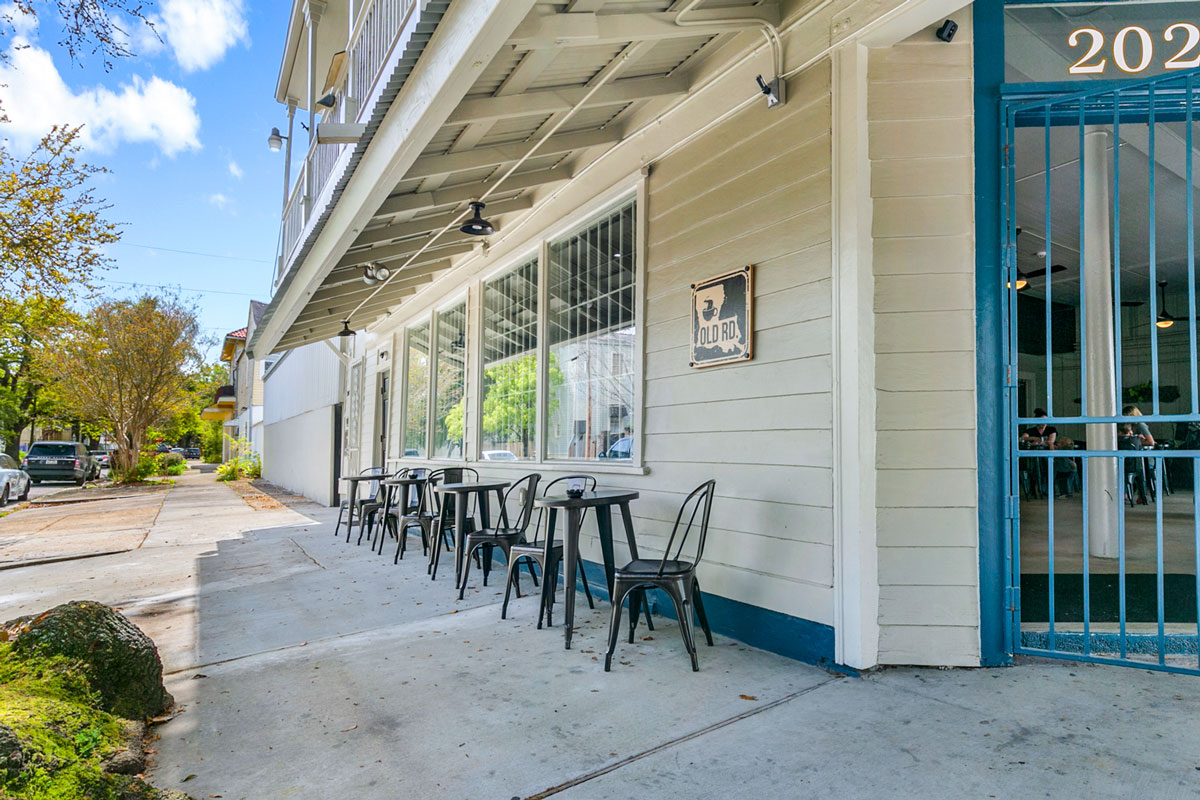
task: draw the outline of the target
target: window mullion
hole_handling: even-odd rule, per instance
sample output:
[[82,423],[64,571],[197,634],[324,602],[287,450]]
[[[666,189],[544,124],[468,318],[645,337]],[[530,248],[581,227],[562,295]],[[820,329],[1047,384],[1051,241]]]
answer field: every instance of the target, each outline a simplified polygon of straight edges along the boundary
[[537,339],[535,351],[536,355],[537,377],[535,391],[535,458],[539,461],[544,461],[547,456],[547,439],[549,420],[549,336],[548,269],[549,245],[547,241],[542,241],[539,246],[536,287]]

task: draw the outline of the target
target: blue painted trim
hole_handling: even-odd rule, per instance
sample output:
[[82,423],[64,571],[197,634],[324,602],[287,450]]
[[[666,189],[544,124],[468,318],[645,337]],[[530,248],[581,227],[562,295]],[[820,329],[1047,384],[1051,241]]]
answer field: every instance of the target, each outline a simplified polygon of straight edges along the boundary
[[1003,285],[1000,242],[1001,156],[1000,88],[1004,80],[1004,12],[1002,3],[974,3],[974,67],[976,278],[977,446],[979,498],[979,572],[981,665],[988,666],[1011,664],[1011,649],[1005,638],[1005,525],[1004,508],[1006,485],[1003,395],[1004,375],[1002,300],[999,287]]
[[[857,670],[834,663],[834,629],[830,626],[773,611],[702,591],[704,606],[712,631],[755,647],[842,674],[857,675]],[[593,597],[608,601],[609,597],[602,564],[584,560],[584,569]],[[654,615],[675,619],[673,604],[661,592],[655,591],[650,594],[649,602]],[[700,655],[702,660],[704,646],[700,646]],[[683,648],[681,640],[678,645],[683,655]]]

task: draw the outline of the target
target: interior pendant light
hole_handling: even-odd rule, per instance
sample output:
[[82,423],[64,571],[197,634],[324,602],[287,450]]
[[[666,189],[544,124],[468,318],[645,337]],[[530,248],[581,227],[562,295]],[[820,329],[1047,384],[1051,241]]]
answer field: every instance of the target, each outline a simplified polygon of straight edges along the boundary
[[350,328],[348,320],[345,321],[343,321],[343,328],[337,335],[343,338],[348,337],[352,337],[357,334]]
[[1161,280],[1157,283],[1160,293],[1160,310],[1155,323],[1160,329],[1165,329],[1174,325],[1177,319],[1171,315],[1166,311],[1165,296],[1166,280]]
[[461,226],[460,230],[466,234],[480,236],[487,236],[495,233],[495,228],[491,223],[481,217],[481,213],[485,206],[484,202],[473,201],[469,204],[474,213],[473,217]]

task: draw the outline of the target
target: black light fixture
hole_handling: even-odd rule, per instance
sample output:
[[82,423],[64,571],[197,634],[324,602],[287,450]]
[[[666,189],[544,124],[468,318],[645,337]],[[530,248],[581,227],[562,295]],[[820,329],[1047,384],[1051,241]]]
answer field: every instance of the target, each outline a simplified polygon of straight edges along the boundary
[[1158,328],[1165,329],[1174,325],[1177,319],[1171,315],[1166,311],[1165,296],[1166,280],[1159,280],[1157,283],[1160,293],[1160,309],[1155,323]]
[[281,148],[283,143],[288,137],[283,136],[277,127],[273,127],[268,139],[268,143],[269,149],[273,152],[278,152]]
[[343,328],[337,335],[343,338],[348,337],[352,337],[356,335],[354,331],[350,328],[348,320],[343,321]]
[[334,108],[337,102],[336,96],[332,91],[316,101],[316,105],[329,109]]
[[487,236],[495,233],[495,228],[491,223],[481,217],[481,213],[485,207],[484,202],[473,201],[469,204],[474,213],[473,217],[461,226],[460,230],[466,234],[480,236]]

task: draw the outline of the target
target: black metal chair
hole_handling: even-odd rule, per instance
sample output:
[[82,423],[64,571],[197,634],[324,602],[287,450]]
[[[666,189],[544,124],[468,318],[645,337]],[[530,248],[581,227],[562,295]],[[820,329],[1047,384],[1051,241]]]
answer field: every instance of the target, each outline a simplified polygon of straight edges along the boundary
[[[1125,458],[1123,479],[1125,497],[1133,508],[1136,504],[1135,499],[1143,504],[1147,503],[1146,496],[1147,487],[1143,458]],[[1117,437],[1117,449],[1120,451],[1139,450],[1143,449],[1137,436],[1122,435]]]
[[[341,500],[339,507],[339,514],[335,526],[335,537],[339,535],[338,531],[342,523],[343,515],[349,510],[350,500],[348,496]],[[361,509],[364,503],[373,502],[374,495],[367,498],[361,497],[356,494],[356,501],[355,514],[357,514],[360,525],[362,520]],[[382,474],[382,468],[376,467],[369,467],[360,471],[357,475],[364,476],[369,475]],[[347,521],[346,541],[349,542],[352,529],[349,517]],[[371,482],[373,486],[378,486],[377,482]]]
[[[426,500],[425,483],[420,483],[413,492],[413,486],[390,486],[382,514],[381,523],[384,532],[390,532],[397,541],[397,550],[394,560],[396,564],[401,559],[406,551],[408,531],[414,527],[419,529],[422,540],[423,553],[428,553],[429,537],[432,521],[432,512],[426,511],[429,507]],[[412,468],[404,471],[408,477],[423,480],[427,478],[428,470],[420,468]],[[383,553],[384,537],[382,533],[379,542],[379,553]]]
[[[371,482],[372,488],[372,496],[360,504],[360,513],[365,526],[360,525],[360,532],[356,544],[361,545],[364,531],[364,527],[369,542],[375,542],[375,526],[380,511],[387,506],[393,487],[384,486],[382,480],[378,482]],[[403,477],[408,472],[407,468],[402,468],[396,472],[389,475],[381,469],[381,478],[386,479]]]
[[[427,478],[424,488],[427,495],[427,507],[433,516],[430,526],[429,559],[427,571],[431,576],[431,580],[435,580],[443,544],[448,552],[454,550],[454,537],[452,533],[455,523],[455,510],[454,503],[458,500],[456,495],[444,495],[435,490],[438,485],[445,483],[477,482],[479,478],[478,470],[467,467],[454,467],[435,470]],[[474,530],[474,507],[466,513],[467,532]]]
[[[554,531],[547,528],[546,535],[550,540],[550,563],[544,563],[546,547],[540,533],[547,509],[540,508],[532,542],[514,544],[509,548],[507,567],[509,578],[502,607],[502,619],[506,619],[507,610],[510,598],[513,574],[522,560],[532,572],[532,563],[537,563],[544,580],[548,582],[539,607],[538,628],[542,627],[543,615],[547,626],[551,624],[550,613],[560,565],[563,558],[563,543],[554,541]],[[548,496],[553,486],[571,480],[584,480],[585,491],[595,491],[597,480],[591,475],[569,475],[554,480],[543,486],[542,497]],[[594,601],[583,568],[583,562],[580,558],[578,573],[583,582],[589,607],[595,609]],[[586,517],[586,508],[580,521]]]
[[[696,576],[696,568],[702,557],[708,530],[715,480],[709,480],[691,492],[682,504],[661,560],[637,559],[616,571],[613,591],[609,643],[605,659],[605,671],[609,672],[620,629],[622,603],[637,589],[660,588],[672,599],[684,642],[691,659],[693,671],[699,670],[694,635],[693,609],[698,617],[709,646],[714,644],[702,602],[700,589]],[[696,551],[693,561],[681,560],[681,555],[698,513],[700,517]],[[631,613],[629,641],[633,643],[638,614]],[[680,535],[680,523],[691,508],[687,524]],[[671,549],[678,535],[679,544],[672,559]]]
[[[511,551],[514,546],[525,541],[525,534],[532,519],[534,502],[541,475],[537,473],[529,473],[511,484],[504,494],[499,512],[498,526],[471,532],[465,536],[459,599],[463,599],[470,570],[471,556],[482,548],[483,585],[487,587],[487,579],[490,571],[493,549],[499,547],[505,556],[506,563],[512,560]],[[515,493],[522,504],[514,525],[510,525],[507,508],[509,499]],[[517,591],[520,598],[519,579],[516,572],[508,569],[507,576],[510,586],[517,581]],[[529,572],[536,588],[538,582],[531,564],[527,564]]]

